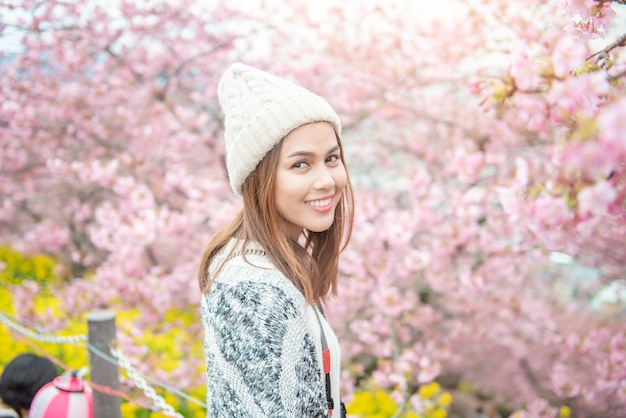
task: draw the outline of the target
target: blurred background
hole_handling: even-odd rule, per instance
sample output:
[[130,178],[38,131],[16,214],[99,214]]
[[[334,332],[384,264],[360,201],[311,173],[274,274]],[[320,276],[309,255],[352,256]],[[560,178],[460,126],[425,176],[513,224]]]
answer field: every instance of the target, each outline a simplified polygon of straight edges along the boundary
[[[241,205],[228,186],[224,163],[223,122],[216,96],[217,81],[229,63],[239,60],[296,82],[325,97],[341,115],[348,167],[356,190],[356,229],[340,263],[339,294],[325,309],[341,343],[344,368],[342,392],[350,417],[626,417],[626,316],[624,190],[626,143],[625,57],[626,7],[622,1],[384,0],[306,1],[82,0],[0,0],[0,368],[20,352],[34,351],[55,359],[61,368],[78,369],[89,365],[85,343],[68,337],[85,335],[87,313],[104,308],[116,312],[117,347],[171,409],[186,417],[204,417],[205,377],[196,271],[202,251],[212,235]],[[122,417],[176,416],[156,405],[127,370],[122,368]]]

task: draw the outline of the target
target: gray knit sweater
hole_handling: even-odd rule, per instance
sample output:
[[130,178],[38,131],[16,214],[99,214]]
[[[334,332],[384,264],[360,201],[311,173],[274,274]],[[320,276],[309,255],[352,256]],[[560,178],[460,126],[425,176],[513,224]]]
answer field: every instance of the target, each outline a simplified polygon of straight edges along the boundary
[[[327,404],[313,334],[305,316],[306,303],[302,295],[292,283],[263,256],[247,254],[246,258],[252,265],[248,263],[239,255],[227,261],[207,295],[203,295],[201,309],[205,333],[205,349],[207,373],[207,417],[213,418],[328,417]],[[212,263],[208,272],[213,273],[223,259],[218,257]]]

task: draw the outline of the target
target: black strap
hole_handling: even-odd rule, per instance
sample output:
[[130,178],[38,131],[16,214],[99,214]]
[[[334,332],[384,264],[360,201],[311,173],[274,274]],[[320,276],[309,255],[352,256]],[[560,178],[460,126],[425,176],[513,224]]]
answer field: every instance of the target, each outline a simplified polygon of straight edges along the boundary
[[334,401],[332,398],[331,386],[330,369],[330,353],[327,342],[325,334],[323,325],[319,316],[318,311],[323,315],[322,307],[314,307],[315,313],[319,324],[321,336],[323,366],[325,374],[325,379],[326,395],[329,412],[332,416],[332,412],[334,409]]

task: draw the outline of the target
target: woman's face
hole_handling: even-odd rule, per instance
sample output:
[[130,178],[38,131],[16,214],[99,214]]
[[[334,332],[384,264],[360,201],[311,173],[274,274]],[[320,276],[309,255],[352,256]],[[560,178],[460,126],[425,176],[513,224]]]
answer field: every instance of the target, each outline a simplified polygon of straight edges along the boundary
[[275,183],[275,194],[277,209],[286,222],[288,235],[296,241],[304,229],[314,232],[326,231],[334,221],[335,211],[347,182],[347,174],[341,158],[339,145],[332,125],[326,122],[317,122],[298,127],[284,138],[281,145]]

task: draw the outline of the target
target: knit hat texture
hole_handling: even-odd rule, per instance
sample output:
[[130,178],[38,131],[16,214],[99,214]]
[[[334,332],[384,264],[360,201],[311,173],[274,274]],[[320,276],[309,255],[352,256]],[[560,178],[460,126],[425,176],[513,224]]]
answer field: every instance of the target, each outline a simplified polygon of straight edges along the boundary
[[230,184],[236,195],[241,196],[243,183],[269,151],[295,128],[310,123],[324,121],[331,123],[339,136],[341,132],[341,122],[336,112],[323,98],[298,85],[253,67],[234,62],[223,74],[218,85],[218,98],[224,114],[225,122],[226,163]]

